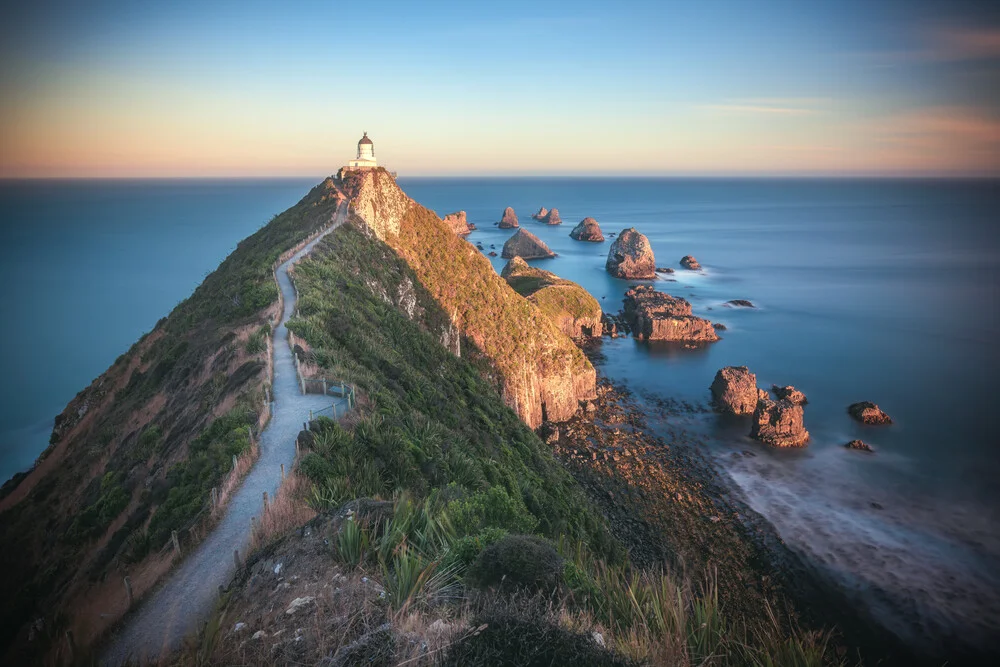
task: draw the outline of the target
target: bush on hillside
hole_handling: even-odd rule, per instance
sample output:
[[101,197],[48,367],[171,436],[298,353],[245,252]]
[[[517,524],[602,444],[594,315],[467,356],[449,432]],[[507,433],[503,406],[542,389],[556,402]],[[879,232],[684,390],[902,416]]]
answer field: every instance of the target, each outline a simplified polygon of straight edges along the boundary
[[562,581],[563,563],[562,559],[552,544],[541,537],[526,535],[509,535],[485,548],[476,559],[469,570],[469,580],[482,587],[496,586],[508,590],[527,590],[533,592],[549,593],[557,588]]

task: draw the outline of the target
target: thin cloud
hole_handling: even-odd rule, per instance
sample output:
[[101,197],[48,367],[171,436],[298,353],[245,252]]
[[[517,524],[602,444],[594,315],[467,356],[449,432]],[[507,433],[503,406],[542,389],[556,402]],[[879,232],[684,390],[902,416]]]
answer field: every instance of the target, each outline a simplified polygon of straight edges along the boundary
[[804,115],[816,113],[819,107],[828,101],[821,98],[760,98],[756,99],[736,100],[731,102],[702,105],[697,106],[698,110],[727,114],[760,115]]

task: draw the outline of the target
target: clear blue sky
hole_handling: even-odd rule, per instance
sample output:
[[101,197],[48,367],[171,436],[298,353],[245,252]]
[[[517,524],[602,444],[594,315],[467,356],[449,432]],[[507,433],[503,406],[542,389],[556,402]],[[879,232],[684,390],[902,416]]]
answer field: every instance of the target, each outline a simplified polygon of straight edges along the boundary
[[1000,14],[989,2],[728,0],[696,2],[314,3],[242,2],[223,3],[43,2],[0,9],[0,176],[322,175],[350,159],[363,129],[374,138],[378,159],[406,174],[601,174],[1000,173]]

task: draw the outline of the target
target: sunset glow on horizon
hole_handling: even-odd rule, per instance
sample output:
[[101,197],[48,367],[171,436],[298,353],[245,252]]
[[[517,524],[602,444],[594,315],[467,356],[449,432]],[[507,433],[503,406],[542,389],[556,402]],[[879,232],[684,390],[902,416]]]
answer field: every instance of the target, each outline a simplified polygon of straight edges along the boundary
[[312,176],[331,173],[350,157],[363,130],[372,136],[380,163],[407,175],[1000,175],[1000,15],[986,3],[864,2],[814,3],[731,1],[704,3],[548,4],[514,3],[482,8],[460,3],[429,8],[389,2],[374,12],[322,3],[232,3],[208,9],[195,2],[137,8],[133,3],[107,2],[81,7],[65,2],[0,9],[0,177]]

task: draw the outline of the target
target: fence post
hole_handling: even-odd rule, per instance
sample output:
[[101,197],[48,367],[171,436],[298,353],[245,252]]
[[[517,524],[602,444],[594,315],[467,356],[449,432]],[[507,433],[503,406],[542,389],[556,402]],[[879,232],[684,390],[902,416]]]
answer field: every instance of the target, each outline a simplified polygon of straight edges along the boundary
[[310,422],[314,420],[313,410],[311,408],[309,411],[309,420]]
[[304,396],[306,393],[305,378],[300,375],[300,380],[301,392]]
[[327,395],[327,381],[325,377],[322,379],[322,383],[323,391],[324,396]]
[[263,507],[265,512],[267,511],[268,507],[268,492],[264,490],[263,495]]
[[133,592],[130,577],[126,576],[124,578],[124,584],[127,597],[127,604],[130,609],[133,604]]
[[340,385],[340,394],[342,398],[345,394],[345,386],[343,382],[341,382]]
[[255,517],[251,517],[251,533],[252,535],[256,534],[257,530],[257,518]]
[[180,549],[177,531],[173,530],[171,533],[171,539],[175,552],[179,554],[180,553]]
[[237,456],[234,454],[232,458],[233,471],[234,470],[235,471],[237,464]]
[[217,508],[218,504],[218,491],[217,487],[213,487],[211,493],[211,501],[213,510]]
[[236,568],[238,571],[241,567],[241,563],[240,559],[239,552],[238,550],[234,550],[234,554],[233,555]]
[[268,404],[271,402],[269,389],[266,387],[264,388],[265,396],[265,403]]

